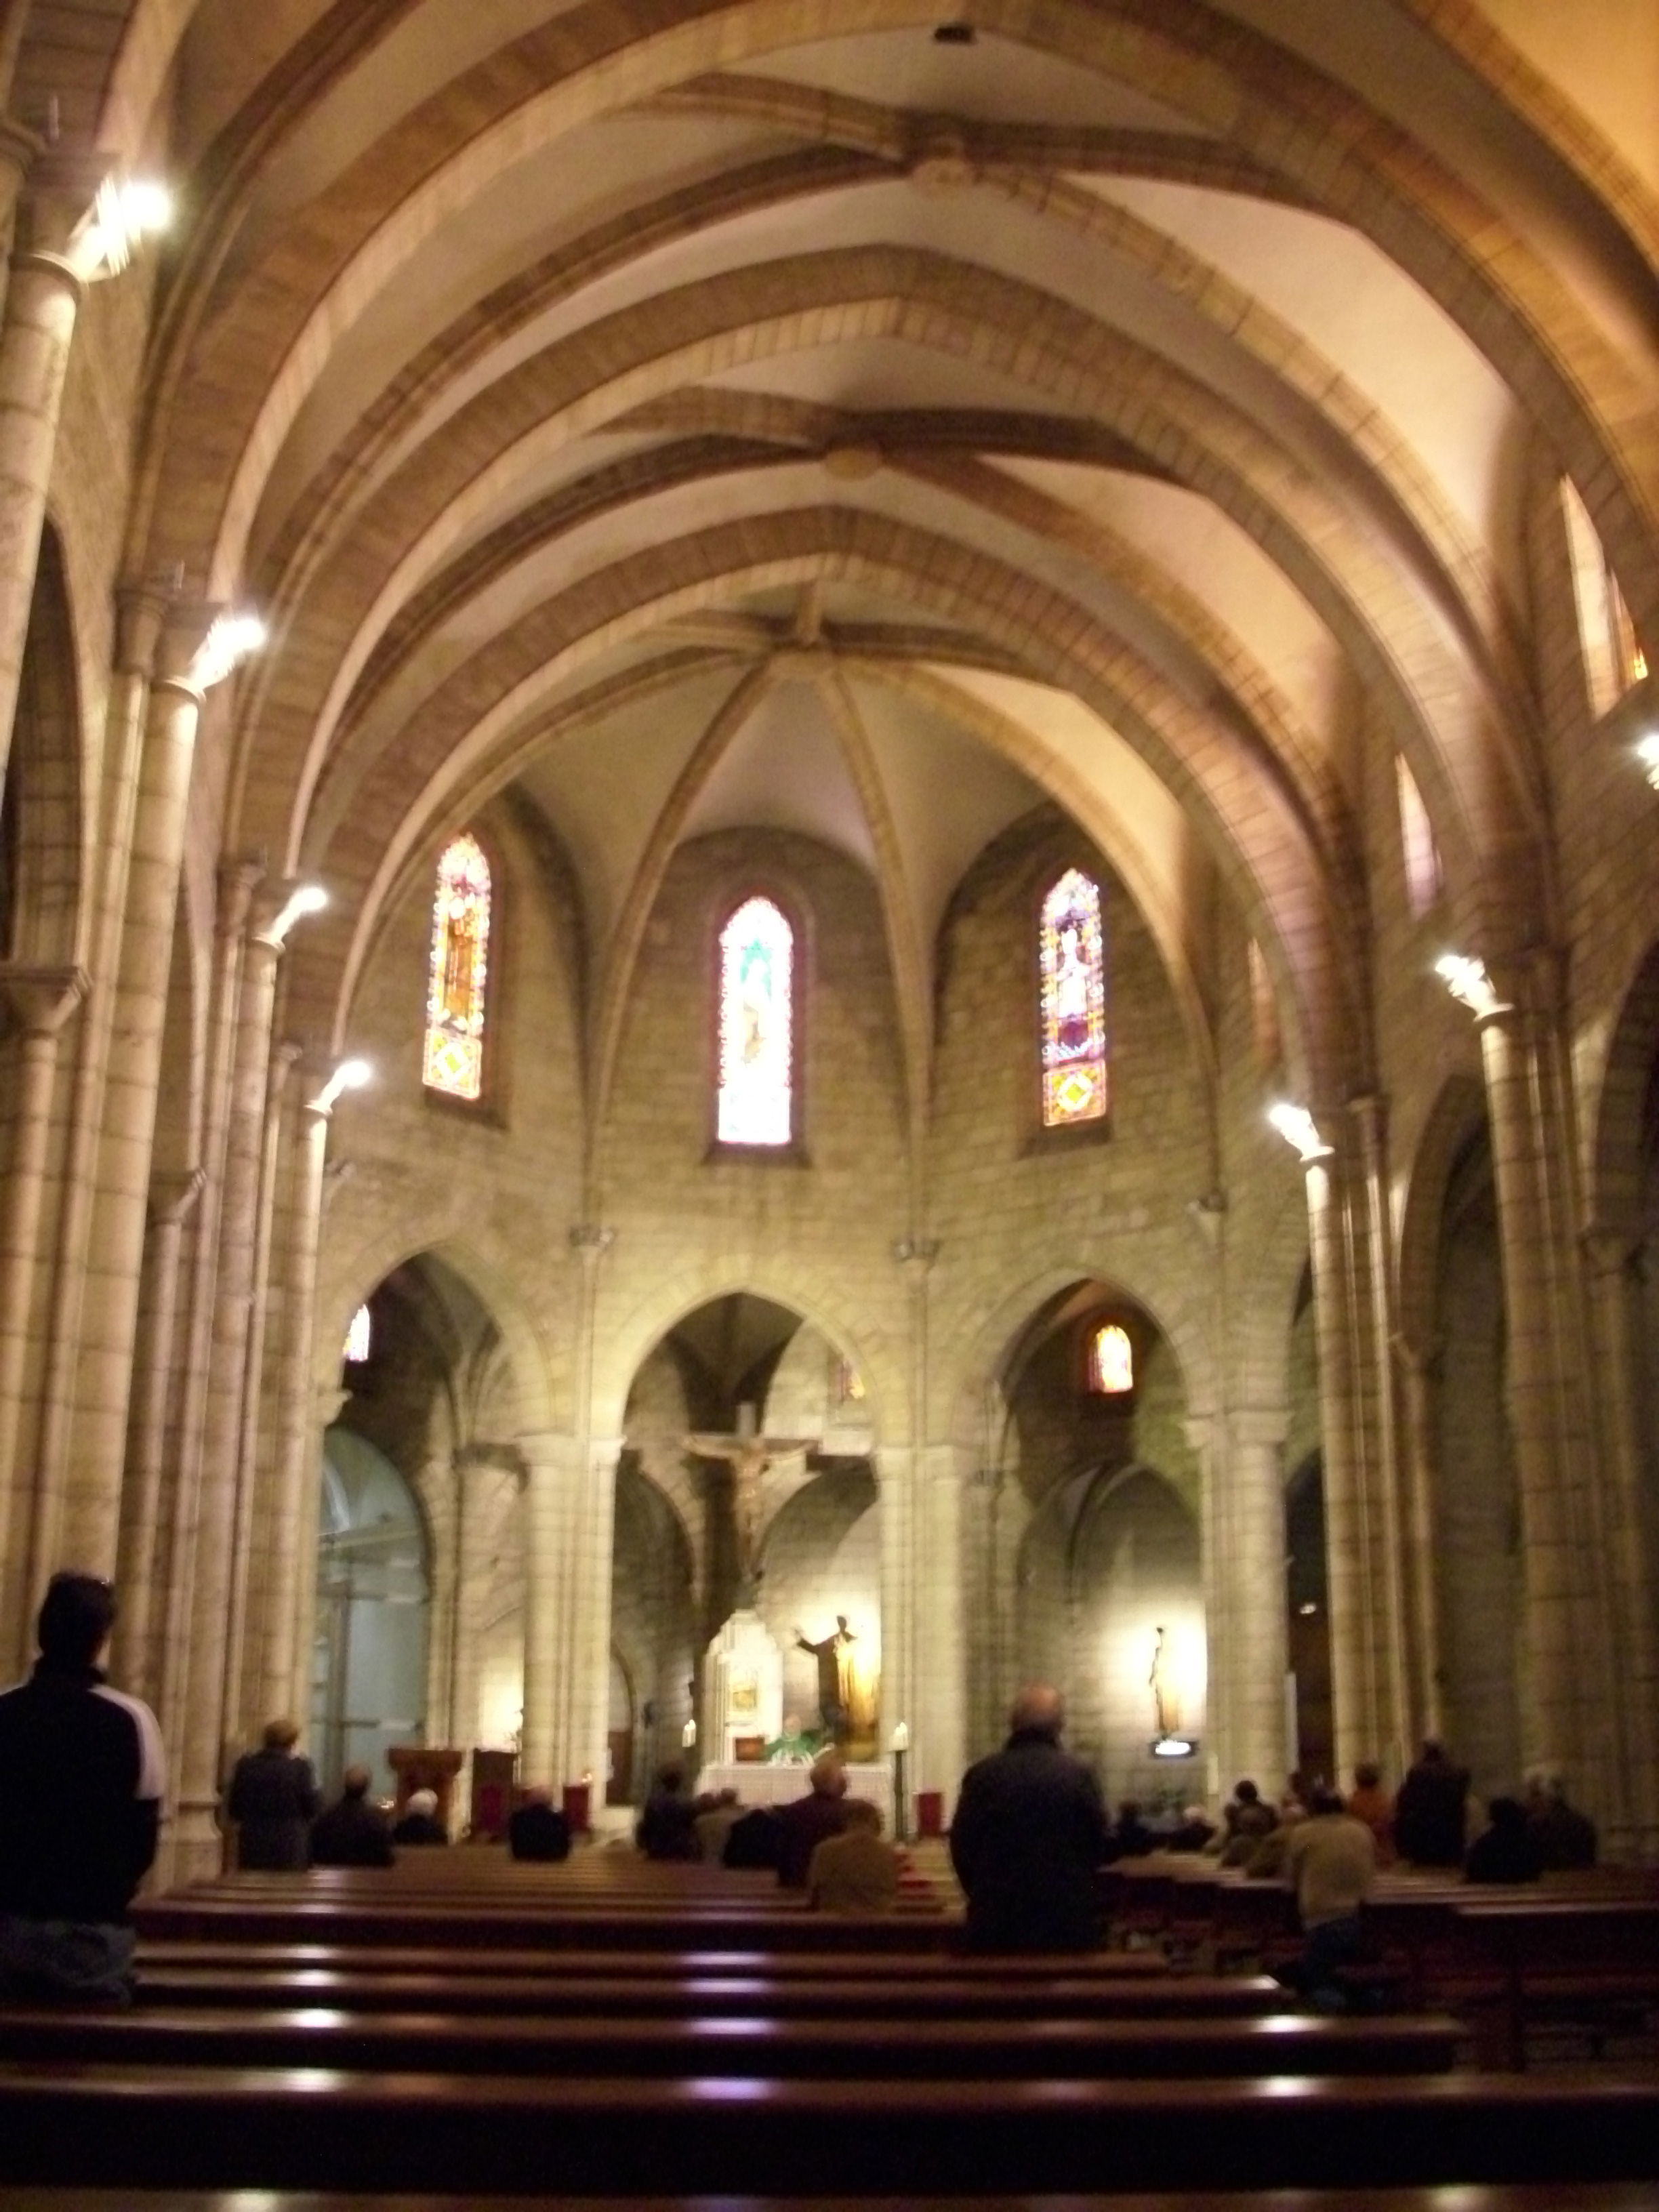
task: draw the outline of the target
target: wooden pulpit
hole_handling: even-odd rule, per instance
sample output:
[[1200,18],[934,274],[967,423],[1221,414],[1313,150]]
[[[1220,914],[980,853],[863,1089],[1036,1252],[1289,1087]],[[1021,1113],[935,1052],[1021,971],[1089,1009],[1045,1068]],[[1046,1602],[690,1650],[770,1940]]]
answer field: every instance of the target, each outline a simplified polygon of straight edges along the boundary
[[416,1746],[392,1746],[386,1752],[387,1761],[396,1780],[394,1818],[405,1809],[410,1795],[419,1789],[433,1790],[438,1799],[436,1817],[448,1834],[452,1830],[454,1785],[465,1756],[460,1749]]
[[514,1802],[517,1755],[514,1751],[475,1747],[471,1753],[471,1837],[500,1841],[505,1837]]

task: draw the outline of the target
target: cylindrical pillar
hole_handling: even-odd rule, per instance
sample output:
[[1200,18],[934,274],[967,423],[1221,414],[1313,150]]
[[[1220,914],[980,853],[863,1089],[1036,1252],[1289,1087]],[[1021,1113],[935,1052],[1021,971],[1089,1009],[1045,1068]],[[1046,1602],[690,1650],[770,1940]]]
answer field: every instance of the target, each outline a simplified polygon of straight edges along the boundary
[[[330,1109],[313,1102],[301,1108],[294,1139],[286,1243],[283,1258],[283,1336],[278,1364],[270,1553],[267,1561],[266,1634],[259,1707],[301,1711],[311,1666],[310,1640],[301,1635],[302,1620],[310,1613],[304,1593],[315,1584],[315,1495],[320,1485],[320,1427],[317,1420],[313,1343],[317,1277]],[[307,1527],[313,1532],[310,1551],[303,1545]]]
[[1226,1738],[1218,1747],[1228,1772],[1279,1778],[1293,1761],[1285,1738],[1285,1677],[1288,1665],[1285,1603],[1283,1445],[1287,1425],[1283,1408],[1233,1409],[1226,1421],[1225,1459],[1215,1479],[1227,1498],[1225,1557],[1218,1563],[1218,1578],[1225,1586],[1224,1640],[1218,1653],[1228,1686]]
[[10,1159],[0,1190],[0,1561],[6,1562],[3,1617],[16,1622],[32,1612],[33,1582],[26,1590],[17,1587],[7,1540],[13,1492],[33,1501],[34,1469],[19,1463],[26,1355],[37,1285],[40,1231],[52,1105],[61,1029],[84,995],[88,977],[76,968],[28,968],[0,963],[0,993],[20,1030]]
[[539,1432],[520,1436],[517,1441],[526,1467],[525,1497],[526,1603],[522,1771],[526,1778],[559,1784],[571,1778],[574,1745],[568,1690],[568,1645],[566,1634],[571,1610],[567,1577],[574,1559],[580,1455],[575,1439],[567,1435]]
[[0,329],[0,783],[9,759],[64,380],[84,283],[65,252],[74,224],[85,212],[96,185],[80,179],[64,191],[56,179],[42,181],[43,157],[24,189]]
[[281,943],[264,933],[269,914],[258,917],[246,948],[240,970],[218,1224],[218,1245],[209,1352],[209,1374],[197,1495],[198,1542],[191,1614],[195,1644],[189,1699],[218,1702],[222,1737],[240,1741],[240,1676],[247,1582],[246,1546],[251,1520],[242,1451],[253,1304],[261,1289],[255,1274],[272,1024]]
[[[1601,1574],[1585,1524],[1590,1437],[1580,1372],[1587,1334],[1574,1328],[1574,1309],[1582,1296],[1567,1188],[1572,1137],[1560,1120],[1550,1063],[1553,1044],[1547,977],[1535,966],[1504,981],[1500,1001],[1479,1017],[1497,1194],[1505,1317],[1506,1401],[1521,1498],[1525,1624],[1520,1654],[1522,1759],[1579,1776],[1591,1762],[1590,1802],[1604,1805],[1612,1794],[1609,1749],[1599,1741],[1608,1700],[1595,1695],[1595,1677],[1608,1657],[1607,1615],[1597,1587]],[[1606,1667],[1609,1697],[1614,1668]]]
[[156,1176],[152,1199],[146,1261],[145,1327],[132,1388],[130,1455],[122,1500],[122,1524],[118,1580],[123,1600],[116,1632],[115,1663],[119,1680],[148,1698],[159,1678],[159,1655],[152,1644],[166,1578],[158,1542],[168,1386],[173,1353],[184,1225],[205,1181],[198,1168]]
[[[163,672],[149,692],[126,886],[126,903],[98,1138],[95,1196],[80,1290],[78,1328],[61,1330],[43,1412],[42,1463],[50,1473],[60,1470],[70,1498],[68,1526],[81,1556],[114,1559],[149,1205],[157,1099],[191,781],[203,696],[189,672],[211,619],[199,608],[170,620],[161,649]],[[69,1450],[72,1408],[75,1449]]]
[[954,1447],[935,1445],[926,1453],[919,1503],[919,1571],[916,1587],[917,1665],[914,1718],[897,1711],[884,1725],[879,1749],[890,1741],[893,1723],[905,1720],[911,1731],[910,1783],[914,1789],[940,1791],[951,1803],[967,1761],[967,1683],[964,1496],[970,1484],[970,1472]]
[[1612,1715],[1619,1750],[1613,1777],[1616,1794],[1607,1808],[1606,1856],[1649,1865],[1659,1858],[1659,1625],[1656,1620],[1644,1509],[1644,1471],[1636,1384],[1639,1358],[1634,1328],[1635,1272],[1642,1249],[1638,1234],[1592,1227],[1582,1238],[1589,1292],[1601,1445],[1600,1459],[1608,1502],[1603,1575],[1619,1662]]

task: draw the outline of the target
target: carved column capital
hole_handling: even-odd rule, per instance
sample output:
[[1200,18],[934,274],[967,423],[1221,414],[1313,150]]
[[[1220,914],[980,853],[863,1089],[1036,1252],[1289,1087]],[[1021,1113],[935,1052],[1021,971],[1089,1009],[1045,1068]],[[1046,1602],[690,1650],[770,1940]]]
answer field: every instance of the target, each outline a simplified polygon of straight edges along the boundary
[[11,1014],[17,1030],[27,1036],[53,1036],[79,1006],[90,984],[87,971],[77,965],[40,965],[0,962],[0,999]]

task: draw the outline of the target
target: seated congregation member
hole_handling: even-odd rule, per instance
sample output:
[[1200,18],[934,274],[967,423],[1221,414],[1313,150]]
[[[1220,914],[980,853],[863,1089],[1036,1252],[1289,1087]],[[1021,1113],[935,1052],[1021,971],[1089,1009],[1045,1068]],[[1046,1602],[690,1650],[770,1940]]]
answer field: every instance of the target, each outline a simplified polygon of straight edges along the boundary
[[684,1770],[672,1762],[660,1768],[635,1828],[635,1844],[647,1857],[661,1861],[690,1859],[696,1856],[693,1801],[685,1794]]
[[149,1706],[108,1686],[98,1664],[115,1620],[115,1598],[107,1583],[76,1572],[53,1576],[37,1616],[38,1660],[27,1681],[0,1695],[0,1993],[27,2001],[130,2002],[134,1933],[127,1916],[131,1900],[155,1854],[166,1773],[160,1731]]
[[1117,1807],[1117,1818],[1109,1832],[1108,1861],[1148,1856],[1158,1844],[1159,1839],[1142,1819],[1140,1803],[1134,1800],[1124,1800]]
[[694,1813],[693,1829],[696,1856],[706,1863],[723,1864],[726,1844],[731,1830],[744,1814],[736,1789],[726,1788],[715,1793],[697,1798]]
[[391,1826],[385,1814],[368,1799],[371,1777],[368,1767],[354,1764],[343,1773],[341,1799],[320,1814],[312,1826],[310,1843],[311,1864],[319,1867],[389,1867],[394,1863]]
[[1525,1807],[1513,1796],[1502,1796],[1488,1800],[1488,1826],[1471,1843],[1464,1863],[1464,1880],[1479,1883],[1510,1883],[1537,1881],[1542,1871],[1541,1850],[1528,1826]]
[[543,1862],[562,1861],[569,1856],[572,1839],[568,1821],[562,1810],[554,1808],[550,1787],[538,1784],[526,1789],[521,1802],[508,1817],[507,1840],[510,1855],[515,1860]]
[[237,1867],[245,1870],[299,1870],[307,1865],[309,1830],[321,1803],[310,1761],[294,1752],[300,1731],[296,1721],[279,1717],[266,1723],[260,1749],[244,1754],[236,1763],[226,1799],[225,1814],[236,1828]]
[[1563,1778],[1557,1773],[1540,1771],[1528,1777],[1527,1824],[1538,1850],[1541,1867],[1545,1872],[1589,1869],[1595,1865],[1599,1839],[1595,1822],[1567,1800]]
[[1394,1833],[1394,1799],[1381,1785],[1380,1768],[1373,1763],[1360,1763],[1354,1769],[1355,1789],[1347,1800],[1347,1810],[1362,1821],[1371,1830],[1376,1844],[1379,1866],[1391,1863],[1395,1856]]
[[1276,1826],[1256,1839],[1253,1849],[1241,1864],[1246,1879],[1279,1881],[1286,1868],[1291,1838],[1297,1827],[1309,1817],[1304,1808],[1298,1801],[1288,1800],[1280,1807]]
[[1453,1764],[1438,1740],[1425,1740],[1419,1757],[1404,1777],[1395,1802],[1394,1842],[1398,1856],[1410,1864],[1452,1868],[1462,1865],[1465,1850],[1469,1771]]
[[1337,1969],[1358,1955],[1362,1942],[1360,1907],[1370,1893],[1376,1869],[1376,1844],[1370,1827],[1348,1812],[1338,1793],[1320,1787],[1310,1790],[1309,1813],[1287,1826],[1285,1861],[1285,1879],[1294,1895],[1305,1942],[1297,1979],[1303,1992],[1322,2013],[1349,2010],[1351,2001],[1337,1977]]
[[1261,1839],[1277,1825],[1277,1815],[1273,1808],[1261,1799],[1257,1784],[1251,1778],[1242,1778],[1236,1785],[1233,1797],[1224,1808],[1223,1817],[1225,1837],[1221,1856],[1223,1865],[1243,1865],[1251,1858]]
[[1061,1749],[1059,1741],[1064,1724],[1064,1699],[1054,1686],[1036,1682],[1021,1689],[1012,1708],[1010,1734],[1003,1749],[974,1764],[964,1777],[950,1835],[951,1858],[967,1899],[967,1936],[975,1948],[1006,1951],[1081,1950],[1095,1947],[1100,1929],[1095,1878],[1107,1852],[1107,1821],[1099,1787],[1091,1770]]
[[1197,1853],[1204,1851],[1218,1832],[1206,1816],[1202,1804],[1192,1803],[1182,1808],[1180,1819],[1165,1840],[1165,1848],[1176,1852]]
[[779,1845],[778,1877],[781,1886],[804,1890],[814,1850],[823,1840],[842,1831],[848,1778],[839,1755],[827,1751],[817,1759],[809,1771],[809,1794],[779,1808],[775,1815]]
[[843,1830],[817,1844],[809,1864],[806,1885],[810,1904],[814,1909],[836,1914],[856,1915],[891,1911],[896,1901],[902,1863],[898,1850],[882,1837],[883,1819],[879,1807],[870,1801],[849,1798],[843,1802]]
[[392,1842],[398,1846],[447,1846],[449,1839],[445,1828],[437,1817],[438,1794],[427,1787],[411,1791],[404,1813],[392,1828]]
[[721,1851],[720,1863],[730,1869],[777,1870],[781,1841],[777,1816],[769,1808],[757,1807],[742,1812],[727,1832]]

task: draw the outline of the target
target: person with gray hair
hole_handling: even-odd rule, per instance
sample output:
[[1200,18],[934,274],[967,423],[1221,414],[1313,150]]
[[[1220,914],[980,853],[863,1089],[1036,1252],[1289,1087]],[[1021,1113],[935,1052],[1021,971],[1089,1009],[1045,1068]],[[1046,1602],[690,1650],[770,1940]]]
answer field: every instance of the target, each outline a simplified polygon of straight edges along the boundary
[[1092,1771],[1059,1746],[1065,1717],[1063,1698],[1052,1684],[1025,1685],[1013,1702],[1006,1747],[972,1765],[963,1778],[950,1834],[951,1858],[967,1899],[967,1935],[972,1948],[1005,1951],[1056,1951],[1093,1948],[1100,1935],[1096,1875],[1109,1854],[1108,1825],[1101,1791]]
[[428,1788],[418,1788],[410,1793],[403,1814],[392,1829],[392,1840],[395,1846],[441,1846],[448,1844],[447,1832],[437,1816],[439,1801],[436,1792]]

